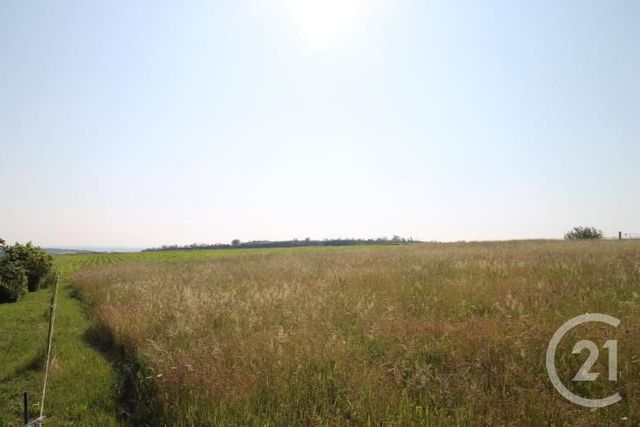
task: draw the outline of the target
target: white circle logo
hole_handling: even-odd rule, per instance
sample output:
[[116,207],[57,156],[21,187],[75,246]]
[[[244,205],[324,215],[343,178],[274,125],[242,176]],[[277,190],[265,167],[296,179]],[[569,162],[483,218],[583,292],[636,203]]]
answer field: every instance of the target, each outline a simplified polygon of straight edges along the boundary
[[[549,377],[556,390],[569,401],[585,407],[596,408],[602,408],[617,403],[622,399],[619,392],[600,399],[590,399],[579,396],[571,391],[563,384],[558,375],[555,364],[555,353],[560,342],[567,332],[579,325],[591,322],[600,322],[615,327],[619,326],[620,320],[610,315],[595,313],[591,314],[587,313],[570,319],[557,329],[549,343],[546,354],[546,366]],[[600,375],[589,371],[598,358],[599,352],[597,345],[589,340],[581,340],[574,345],[572,353],[576,354],[586,349],[590,352],[589,356],[572,380],[574,381],[594,381]],[[617,340],[607,340],[603,347],[608,350],[609,362],[608,380],[617,381]]]

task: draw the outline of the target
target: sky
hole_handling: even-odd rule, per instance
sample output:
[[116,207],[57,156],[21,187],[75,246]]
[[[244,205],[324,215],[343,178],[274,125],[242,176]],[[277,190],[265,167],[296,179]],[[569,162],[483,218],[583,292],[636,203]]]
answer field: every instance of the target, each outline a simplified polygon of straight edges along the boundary
[[608,236],[640,230],[640,1],[554,1],[302,0],[137,1],[1,0],[0,5],[0,236],[9,241],[29,241],[46,246],[145,247],[176,243],[245,241],[270,239],[400,236],[439,241],[556,238],[575,225],[600,227]]

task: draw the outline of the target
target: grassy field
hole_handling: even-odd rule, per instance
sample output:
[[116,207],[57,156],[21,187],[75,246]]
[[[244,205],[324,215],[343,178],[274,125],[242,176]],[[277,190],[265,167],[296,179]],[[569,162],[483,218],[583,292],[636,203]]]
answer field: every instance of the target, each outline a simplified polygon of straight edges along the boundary
[[[593,242],[527,242],[435,244],[405,246],[149,253],[132,255],[68,256],[57,258],[65,272],[75,271],[72,281],[101,323],[92,332],[93,345],[112,355],[128,414],[120,422],[191,425],[317,425],[334,424],[375,425],[553,424],[557,425],[638,424],[640,417],[640,323],[640,242],[597,241]],[[620,390],[623,401],[599,411],[580,407],[565,401],[551,386],[544,365],[547,344],[555,329],[571,317],[588,312],[606,313],[622,319],[618,329],[595,326],[576,328],[559,346],[557,364],[562,381],[584,396],[601,397]],[[592,371],[603,373],[597,381],[574,386],[570,380],[588,354],[571,355],[572,344],[587,337],[600,346],[608,339],[619,339],[618,382],[606,381],[604,350]]]
[[[53,362],[46,411],[50,425],[328,425],[379,425],[554,424],[558,425],[637,424],[640,414],[637,396],[640,388],[640,242],[599,241],[595,242],[518,242],[250,250],[186,251],[131,254],[94,254],[57,256],[56,263],[62,274]],[[50,290],[41,290],[14,304],[0,306],[0,426],[20,424],[20,393],[27,388],[32,394],[32,413],[38,412]],[[549,338],[561,323],[584,312],[604,312],[622,319],[620,328],[582,327],[565,337],[559,349],[557,363],[562,380],[581,395],[599,398],[619,390],[624,401],[605,409],[591,410],[567,402],[553,389],[545,371],[544,358]],[[606,381],[606,349],[592,370],[602,373],[596,382],[576,385],[570,381],[588,354],[571,355],[572,344],[587,337],[601,346],[608,339],[619,339],[618,382]]]

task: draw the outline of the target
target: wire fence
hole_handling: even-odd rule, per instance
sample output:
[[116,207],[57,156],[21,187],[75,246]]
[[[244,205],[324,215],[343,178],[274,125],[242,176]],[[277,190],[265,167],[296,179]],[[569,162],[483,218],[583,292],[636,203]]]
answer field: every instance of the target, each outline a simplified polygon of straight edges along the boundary
[[619,235],[620,239],[640,239],[640,232],[629,233],[625,232],[621,232]]
[[41,426],[44,424],[44,407],[48,381],[49,377],[49,371],[52,352],[54,327],[55,318],[57,303],[57,299],[59,283],[59,273],[56,273],[56,278],[50,308],[49,323],[47,341],[47,347],[45,371],[40,406],[40,412],[38,417],[32,420],[29,420],[29,403],[28,394],[26,391],[23,396],[24,414],[24,427]]

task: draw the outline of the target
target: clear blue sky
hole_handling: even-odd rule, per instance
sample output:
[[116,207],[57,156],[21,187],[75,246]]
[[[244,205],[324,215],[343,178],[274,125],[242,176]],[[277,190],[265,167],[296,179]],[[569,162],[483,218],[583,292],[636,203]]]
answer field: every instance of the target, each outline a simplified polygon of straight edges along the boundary
[[400,236],[439,240],[559,237],[573,225],[594,225],[609,234],[640,230],[640,1],[508,1],[276,0],[176,2],[148,1],[46,1],[4,0],[0,2],[0,237],[52,246],[147,246],[159,244],[261,239]]

